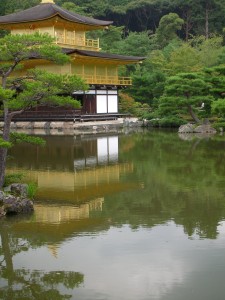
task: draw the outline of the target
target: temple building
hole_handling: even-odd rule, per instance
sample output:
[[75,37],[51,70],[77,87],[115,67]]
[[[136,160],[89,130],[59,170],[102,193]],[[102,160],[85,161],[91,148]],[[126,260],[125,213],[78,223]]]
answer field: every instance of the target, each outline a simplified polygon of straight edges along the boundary
[[89,90],[85,92],[81,91],[76,91],[73,96],[81,102],[82,108],[81,113],[87,115],[118,115],[118,89],[131,85],[131,77],[119,77],[119,67],[125,65],[138,63],[142,61],[144,57],[127,56],[105,53],[100,51],[99,39],[93,40],[86,37],[87,32],[102,29],[106,29],[113,23],[110,21],[104,21],[83,16],[66,10],[56,5],[53,0],[43,0],[40,4],[34,7],[28,9],[4,16],[0,16],[0,29],[8,30],[13,34],[31,34],[35,32],[46,33],[55,38],[56,44],[60,46],[65,54],[70,55],[71,61],[63,66],[42,60],[34,59],[25,63],[25,69],[34,68],[43,69],[53,73],[63,74],[78,75],[84,79],[89,86]]

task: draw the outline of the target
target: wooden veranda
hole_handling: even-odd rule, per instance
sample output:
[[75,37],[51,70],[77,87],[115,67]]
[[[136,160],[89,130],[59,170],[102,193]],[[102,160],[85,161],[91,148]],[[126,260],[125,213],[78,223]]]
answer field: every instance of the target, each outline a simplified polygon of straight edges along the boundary
[[[80,109],[74,109],[76,110],[68,109],[64,109],[66,110],[60,109],[52,110],[52,108],[48,110],[45,110],[26,111],[20,114],[14,116],[12,119],[13,122],[36,122],[34,121],[41,122],[66,121],[81,122],[93,121],[108,120],[116,120],[121,117],[127,117],[130,115],[118,113],[107,113],[93,114],[85,113]],[[0,116],[0,120],[3,121],[3,116]]]

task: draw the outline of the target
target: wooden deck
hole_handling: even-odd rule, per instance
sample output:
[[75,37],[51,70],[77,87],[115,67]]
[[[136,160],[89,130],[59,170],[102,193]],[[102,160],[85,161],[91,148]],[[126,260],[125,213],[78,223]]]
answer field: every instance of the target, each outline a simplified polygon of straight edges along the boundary
[[[117,120],[118,118],[125,117],[129,117],[129,115],[127,114],[115,113],[111,113],[103,114],[105,113],[97,114],[83,114],[81,111],[77,110],[72,111],[64,110],[66,111],[61,110],[63,111],[52,112],[54,111],[28,111],[23,113],[19,115],[14,116],[12,119],[13,122],[46,122],[61,121],[86,122],[90,121]],[[0,121],[3,121],[3,117],[0,117]]]

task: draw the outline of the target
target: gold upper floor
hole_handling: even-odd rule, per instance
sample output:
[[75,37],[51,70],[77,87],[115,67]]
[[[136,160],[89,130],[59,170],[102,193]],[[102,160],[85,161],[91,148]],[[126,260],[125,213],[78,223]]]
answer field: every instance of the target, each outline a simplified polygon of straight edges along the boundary
[[55,43],[61,47],[64,48],[79,49],[84,50],[99,51],[100,49],[99,43],[99,39],[86,39],[86,33],[81,26],[77,26],[77,28],[71,28],[65,24],[64,25],[58,24],[43,26],[44,24],[39,25],[37,24],[32,24],[28,25],[24,24],[25,25],[16,25],[11,28],[11,34],[32,34],[36,32],[43,34],[48,33],[51,37],[55,38]]

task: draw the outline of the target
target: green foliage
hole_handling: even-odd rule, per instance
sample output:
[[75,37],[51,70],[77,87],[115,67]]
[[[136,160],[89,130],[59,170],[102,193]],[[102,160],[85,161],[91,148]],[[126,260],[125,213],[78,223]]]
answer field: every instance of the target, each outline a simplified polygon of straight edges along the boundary
[[[174,14],[177,13],[184,23],[180,31],[182,36],[187,40],[194,35],[206,35],[206,10],[209,16],[208,21],[208,28],[209,34],[216,33],[221,34],[223,29],[225,26],[224,14],[225,0],[212,0],[208,1],[196,0],[141,0],[140,1],[134,0],[110,0],[106,1],[100,0],[55,0],[55,3],[71,11],[84,15],[111,20],[113,20],[115,25],[120,26],[126,26],[129,31],[134,31],[138,32],[143,31],[155,32],[160,20],[164,16],[170,13]],[[0,14],[4,15],[10,13],[25,9],[39,4],[41,0],[0,0]]]
[[17,183],[22,182],[23,178],[24,178],[24,174],[20,173],[15,173],[13,174],[6,174],[4,184],[5,187],[9,186],[11,184],[16,182]]
[[0,63],[1,61],[0,70],[0,74],[1,74],[8,70],[9,66],[13,67],[14,71],[15,66],[22,62],[31,58],[38,58],[38,57],[53,61],[56,63],[61,64],[65,63],[69,61],[68,57],[62,53],[61,49],[57,46],[52,44],[54,39],[47,34],[33,33],[35,34],[11,35],[7,35],[0,39]]
[[35,196],[37,192],[38,187],[36,183],[31,182],[29,183],[28,184],[27,192],[28,194],[28,198],[30,199],[34,199]]
[[152,106],[153,104],[154,106],[154,100],[162,95],[164,88],[164,84],[166,79],[164,74],[162,72],[155,70],[157,71],[149,71],[143,68],[141,74],[138,72],[135,73],[132,78],[132,85],[127,91],[128,93],[134,97],[135,101],[143,103],[147,103]]
[[179,73],[190,72],[196,72],[200,71],[203,67],[203,65],[200,60],[200,56],[199,52],[188,44],[184,43],[179,47],[175,49],[170,54],[169,60],[166,65],[167,70],[170,75],[174,75]]
[[205,82],[204,74],[202,73],[181,73],[174,76],[169,77],[166,83],[165,92],[166,95],[171,96],[182,97],[179,99],[183,99],[186,105],[187,104],[193,101],[195,102],[195,97],[201,96],[204,95],[208,95],[210,87],[210,85]]
[[87,89],[87,85],[85,85],[82,79],[76,76],[62,75],[55,74],[49,73],[45,71],[39,70],[33,70],[29,72],[27,77],[11,79],[8,84],[16,87],[24,91],[21,93],[17,93],[16,96],[10,99],[7,99],[7,104],[10,110],[22,110],[27,109],[41,105],[63,106],[67,106],[76,108],[80,108],[80,102],[69,96],[64,95],[70,95],[75,90],[80,89]]
[[182,125],[186,123],[182,118],[178,116],[172,116],[174,115],[170,116],[164,117],[160,119],[160,118],[151,119],[150,122],[150,124],[154,127],[172,128],[177,128]]
[[0,137],[0,147],[3,148],[10,148],[12,146],[11,142],[6,141]]
[[[0,89],[0,107],[4,114],[4,123],[2,137],[6,143],[10,142],[10,123],[13,116],[31,108],[43,105],[81,107],[79,102],[70,97],[75,90],[86,90],[87,86],[82,79],[76,76],[62,75],[48,73],[40,70],[31,70],[24,75],[17,71],[23,67],[23,63],[31,59],[43,59],[54,62],[56,64],[61,64],[69,62],[69,57],[63,53],[60,47],[53,45],[54,39],[47,34],[42,34],[37,33],[28,35],[9,35],[0,39],[0,75],[2,85]],[[4,180],[6,164],[7,148],[9,144],[3,144],[4,148],[0,147],[1,162],[0,167],[0,189],[5,181]],[[24,141],[39,144],[43,143],[42,140],[36,138],[13,134],[11,137],[12,142],[20,142]]]
[[65,2],[62,4],[62,8],[63,8],[74,13],[80,14],[81,15],[92,16],[92,15],[87,13],[86,11],[85,13],[85,7],[83,7],[79,6],[72,2],[68,1],[69,2]]
[[129,113],[133,114],[134,112],[134,108],[135,102],[133,98],[125,93],[123,93],[121,92],[119,96],[119,111],[122,113]]
[[120,112],[125,113],[131,114],[143,119],[147,116],[145,115],[148,114],[150,110],[150,108],[148,104],[143,104],[136,102],[135,101],[132,97],[125,93],[120,93],[119,110]]
[[215,36],[207,40],[203,37],[198,37],[194,38],[188,43],[181,42],[177,42],[173,41],[169,44],[162,50],[155,50],[150,53],[150,58],[154,67],[155,68],[166,74],[172,75],[176,75],[177,73],[192,72],[197,72],[202,71],[204,67],[208,67],[215,66],[220,58],[222,60],[221,56],[223,51],[222,42],[222,36]]
[[225,99],[219,99],[215,101],[212,104],[212,112],[217,115],[221,117],[225,117]]
[[95,39],[99,38],[100,42],[100,46],[103,52],[112,52],[117,51],[113,49],[117,49],[117,43],[121,41],[122,39],[122,37],[123,27],[110,26],[107,30],[103,30],[93,31],[87,33],[87,38],[94,39]]
[[213,122],[213,126],[216,130],[220,131],[222,129],[224,132],[225,130],[225,119],[220,119],[222,120],[219,120],[214,123]]
[[44,146],[46,142],[45,141],[45,140],[39,137],[35,136],[31,136],[24,133],[12,132],[11,132],[10,136],[10,140],[12,144],[27,143],[37,145]]
[[111,46],[111,51],[115,53],[127,55],[136,56],[140,56],[142,57],[147,55],[153,48],[153,44],[150,38],[149,37],[148,32],[141,32],[139,33],[135,32],[131,32],[128,36],[127,38],[118,40],[117,42],[112,44],[113,48]]
[[213,35],[206,39],[205,40],[205,36],[198,36],[194,37],[190,40],[189,45],[193,47],[193,49],[197,50],[199,54],[199,63],[205,67],[211,67],[217,65],[219,61],[223,51],[223,46],[222,48],[223,41],[223,37],[220,35]]
[[0,86],[0,104],[6,99],[12,99],[14,97],[15,93],[16,92],[9,89],[5,89]]
[[207,80],[211,85],[211,91],[215,98],[224,98],[225,94],[224,95],[225,89],[225,65],[221,65],[205,69],[205,72],[207,76],[206,78]]
[[195,122],[198,122],[198,118],[197,115],[202,103],[207,104],[210,108],[210,104],[213,98],[210,94],[210,89],[211,85],[208,83],[206,81],[203,73],[181,73],[174,76],[169,77],[166,82],[165,89],[163,96],[159,100],[159,106],[158,111],[161,116],[170,115],[176,114],[176,113],[180,114],[182,109],[185,109],[191,116]]
[[160,20],[158,28],[156,30],[155,36],[156,42],[159,46],[159,48],[163,48],[167,45],[173,40],[178,38],[177,33],[177,31],[181,30],[181,28],[184,22],[176,13],[170,13],[167,15],[163,16]]

